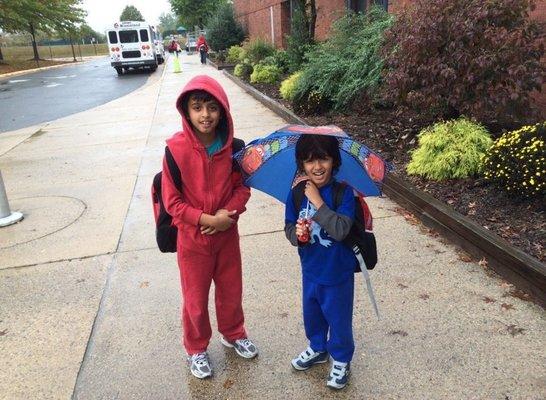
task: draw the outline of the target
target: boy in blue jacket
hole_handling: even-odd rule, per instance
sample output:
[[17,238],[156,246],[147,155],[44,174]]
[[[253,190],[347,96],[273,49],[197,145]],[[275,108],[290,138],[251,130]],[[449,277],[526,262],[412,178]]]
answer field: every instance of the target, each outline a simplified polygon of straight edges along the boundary
[[303,314],[305,332],[309,342],[309,347],[292,360],[292,366],[297,370],[306,370],[315,364],[327,362],[329,354],[332,359],[332,366],[326,384],[333,389],[341,389],[347,384],[350,371],[350,364],[354,351],[354,344],[352,326],[354,283],[354,273],[357,260],[352,250],[342,242],[349,232],[353,222],[355,211],[355,202],[352,189],[347,185],[340,206],[334,210],[333,187],[333,175],[342,163],[337,138],[332,136],[304,134],[300,137],[296,145],[296,161],[299,172],[304,173],[308,179],[299,185],[305,185],[302,203],[297,210],[294,201],[294,188],[290,193],[286,202],[285,221],[285,234],[292,245],[297,246],[302,266]]

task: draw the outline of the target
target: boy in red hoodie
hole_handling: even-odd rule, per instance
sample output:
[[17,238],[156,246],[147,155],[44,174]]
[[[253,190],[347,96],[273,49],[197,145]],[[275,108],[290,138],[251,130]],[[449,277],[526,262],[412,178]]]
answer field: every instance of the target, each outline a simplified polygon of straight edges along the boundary
[[167,145],[181,172],[181,189],[175,186],[165,159],[163,163],[162,194],[166,211],[173,217],[173,222],[178,228],[177,256],[181,279],[183,302],[182,320],[183,328],[183,343],[187,353],[191,373],[198,378],[206,378],[213,374],[206,351],[212,334],[208,310],[208,299],[211,282],[215,281],[215,299],[217,322],[222,344],[235,350],[243,358],[254,358],[258,353],[257,347],[246,337],[242,304],[242,273],[237,220],[239,215],[246,210],[245,205],[250,196],[250,190],[243,185],[240,172],[232,170],[232,144],[234,132],[227,96],[217,81],[204,75],[194,77],[186,86],[177,99],[176,106],[182,117],[183,130],[167,140]]

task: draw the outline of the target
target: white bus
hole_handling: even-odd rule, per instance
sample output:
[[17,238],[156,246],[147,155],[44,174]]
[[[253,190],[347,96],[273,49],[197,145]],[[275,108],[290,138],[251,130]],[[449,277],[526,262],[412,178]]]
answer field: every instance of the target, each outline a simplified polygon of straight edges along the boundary
[[119,75],[131,68],[149,68],[152,72],[156,70],[158,66],[158,62],[156,54],[156,50],[154,41],[156,34],[150,25],[145,22],[137,21],[121,21],[113,24],[113,28],[107,30],[107,34],[111,64]]

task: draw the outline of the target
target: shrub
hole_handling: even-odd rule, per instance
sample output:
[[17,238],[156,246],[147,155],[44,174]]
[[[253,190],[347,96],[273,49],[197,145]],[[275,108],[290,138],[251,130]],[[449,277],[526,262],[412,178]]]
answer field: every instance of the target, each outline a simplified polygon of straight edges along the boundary
[[334,23],[334,31],[330,38],[324,43],[319,45],[308,54],[308,61],[305,65],[300,82],[294,99],[297,103],[301,104],[307,100],[309,94],[313,92],[319,93],[321,98],[338,110],[350,105],[358,96],[364,93],[371,97],[375,94],[380,81],[383,63],[379,55],[379,50],[384,36],[384,32],[392,23],[393,17],[378,7],[373,7],[365,15],[350,13]]
[[283,74],[287,73],[289,70],[290,63],[287,52],[284,50],[277,50],[275,53],[274,57],[276,61],[276,66],[280,69]]
[[281,74],[279,68],[274,65],[268,65],[258,64],[254,66],[254,70],[250,76],[250,83],[266,83],[273,84],[277,82],[280,78]]
[[231,3],[226,3],[221,5],[213,16],[209,20],[207,23],[207,39],[208,43],[212,49],[217,51],[226,49],[243,41],[245,35],[242,27],[239,22],[235,20],[233,6]]
[[386,35],[384,51],[386,58],[386,95],[394,102],[411,106],[424,111],[433,106],[435,114],[447,116],[467,115],[484,122],[494,122],[500,117],[508,121],[529,113],[529,92],[542,86],[545,67],[539,63],[544,50],[538,40],[539,28],[528,17],[531,0],[497,0],[493,1],[473,0],[416,0],[413,5],[400,13],[396,23]]
[[509,193],[519,195],[523,197],[546,197],[546,121],[532,126],[525,126],[518,130],[506,133],[496,140],[484,158],[484,177]]
[[481,159],[493,142],[488,132],[482,125],[472,122],[464,118],[438,123],[421,131],[418,136],[419,140],[419,147],[412,152],[411,160],[407,167],[408,174],[420,175],[432,180],[441,180],[457,178],[465,178],[477,174],[482,166]]
[[275,53],[275,48],[268,42],[259,38],[252,41],[245,43],[244,47],[245,51],[245,57],[249,59],[252,65],[258,64],[260,61],[269,56],[273,56]]
[[276,56],[267,56],[259,62],[259,64],[277,66],[277,61],[275,57]]
[[291,23],[291,34],[287,38],[287,52],[288,70],[292,72],[299,70],[303,65],[305,61],[305,56],[312,48],[314,43],[312,38],[310,36],[308,28],[308,23],[304,11],[298,7],[294,7]]
[[253,72],[253,68],[251,64],[246,60],[236,65],[234,69],[234,75],[240,78],[242,78],[248,80],[250,76]]
[[236,63],[240,60],[240,56],[243,51],[242,47],[238,45],[234,45],[236,46],[231,46],[228,50],[226,61],[229,63]]
[[301,72],[296,72],[290,76],[281,83],[280,89],[280,93],[283,99],[291,102],[294,98],[295,93],[299,78],[301,77]]

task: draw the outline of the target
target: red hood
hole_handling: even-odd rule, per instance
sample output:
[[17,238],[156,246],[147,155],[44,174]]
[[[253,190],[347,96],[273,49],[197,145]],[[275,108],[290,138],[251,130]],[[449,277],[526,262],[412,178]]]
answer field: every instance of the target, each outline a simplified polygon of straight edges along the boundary
[[217,99],[222,106],[224,108],[228,126],[228,134],[226,140],[225,146],[231,146],[234,132],[233,125],[228,98],[225,92],[219,83],[214,79],[206,75],[198,75],[192,79],[187,83],[178,97],[176,103],[176,107],[182,118],[182,124],[183,132],[191,133],[188,136],[194,145],[201,145],[200,142],[195,135],[191,123],[186,118],[182,109],[182,100],[189,91],[196,90],[205,90]]

